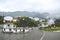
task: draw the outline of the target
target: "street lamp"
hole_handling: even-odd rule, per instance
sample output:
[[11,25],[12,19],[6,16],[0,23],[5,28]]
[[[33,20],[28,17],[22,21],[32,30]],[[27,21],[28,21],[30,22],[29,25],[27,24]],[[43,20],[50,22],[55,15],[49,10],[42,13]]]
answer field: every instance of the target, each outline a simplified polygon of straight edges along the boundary
[[[25,31],[24,26],[23,28],[23,34]],[[25,20],[23,17],[23,22]]]
[[[25,30],[23,26],[23,40],[24,40],[25,34],[24,35]],[[23,17],[23,22],[25,20]]]

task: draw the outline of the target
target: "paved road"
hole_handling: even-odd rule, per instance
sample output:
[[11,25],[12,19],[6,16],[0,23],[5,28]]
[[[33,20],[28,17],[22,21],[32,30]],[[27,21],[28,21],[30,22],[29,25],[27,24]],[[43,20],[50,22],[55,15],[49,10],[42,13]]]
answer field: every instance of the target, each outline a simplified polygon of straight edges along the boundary
[[18,34],[10,33],[2,33],[0,29],[0,40],[40,40],[40,39],[42,35],[42,31],[34,29],[35,30],[33,30],[30,32],[22,34],[24,33],[16,33]]
[[60,40],[60,32],[56,33],[58,32],[45,32],[45,36],[44,36],[43,40]]
[[[21,33],[13,34],[15,33],[2,33],[0,29],[0,40],[40,40],[42,36],[43,33],[41,33],[43,32],[37,29],[35,29],[30,32],[22,34],[24,33]],[[43,38],[43,40],[60,40],[60,32],[56,33],[57,32],[45,32],[45,34]]]

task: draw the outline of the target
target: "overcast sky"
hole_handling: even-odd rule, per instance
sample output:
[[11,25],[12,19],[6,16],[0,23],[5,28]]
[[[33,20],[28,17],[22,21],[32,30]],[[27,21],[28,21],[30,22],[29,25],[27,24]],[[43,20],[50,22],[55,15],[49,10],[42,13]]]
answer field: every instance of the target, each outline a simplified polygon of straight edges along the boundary
[[0,0],[0,11],[7,11],[5,12],[12,11],[30,11],[43,12],[51,12],[49,13],[56,12],[60,12],[60,0]]

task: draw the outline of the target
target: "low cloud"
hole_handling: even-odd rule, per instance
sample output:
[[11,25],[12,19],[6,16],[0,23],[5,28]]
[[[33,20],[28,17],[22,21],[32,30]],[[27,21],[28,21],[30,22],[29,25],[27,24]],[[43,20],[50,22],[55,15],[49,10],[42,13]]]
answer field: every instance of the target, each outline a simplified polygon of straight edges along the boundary
[[1,1],[0,2],[0,11],[32,11],[45,12],[50,12],[56,10],[58,10],[60,7],[60,1],[58,0],[4,0],[6,1],[3,0]]

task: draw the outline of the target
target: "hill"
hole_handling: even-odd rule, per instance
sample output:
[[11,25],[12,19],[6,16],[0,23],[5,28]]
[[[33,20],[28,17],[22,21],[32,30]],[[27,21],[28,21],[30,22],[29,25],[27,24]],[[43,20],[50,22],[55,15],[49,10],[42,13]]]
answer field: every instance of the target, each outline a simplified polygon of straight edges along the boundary
[[33,17],[45,18],[46,17],[50,15],[48,13],[44,13],[34,12],[22,11],[17,11],[15,12],[0,12],[0,16],[22,16]]

